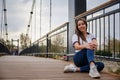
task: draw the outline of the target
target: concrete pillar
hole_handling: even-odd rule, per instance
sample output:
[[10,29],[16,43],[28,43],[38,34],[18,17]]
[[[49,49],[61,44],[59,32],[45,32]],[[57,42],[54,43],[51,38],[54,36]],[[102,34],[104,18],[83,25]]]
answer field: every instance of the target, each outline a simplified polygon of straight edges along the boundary
[[69,26],[69,30],[68,28],[69,32],[68,37],[68,41],[69,47],[68,45],[69,49],[68,47],[69,51],[69,54],[74,53],[74,51],[72,43],[72,37],[75,32],[75,21],[74,17],[86,11],[86,0],[68,0],[68,14]]
[[72,44],[72,35],[74,34],[75,28],[74,18],[75,16],[75,9],[74,2],[75,4],[74,0],[68,0],[68,17],[69,23],[69,27],[68,32],[69,30],[68,39],[69,43],[68,41],[69,47],[68,45],[69,49],[69,54],[73,53],[74,50]]

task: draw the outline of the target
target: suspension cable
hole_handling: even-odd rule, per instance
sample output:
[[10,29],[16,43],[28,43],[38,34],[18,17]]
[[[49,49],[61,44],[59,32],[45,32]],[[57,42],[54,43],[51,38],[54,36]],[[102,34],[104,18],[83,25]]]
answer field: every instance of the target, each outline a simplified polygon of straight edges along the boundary
[[2,8],[1,11],[1,40],[3,37],[3,3],[1,7]]
[[28,25],[27,28],[28,26],[27,31],[26,35],[28,35],[29,31],[30,25],[32,19],[33,9],[34,11],[35,0],[33,0],[32,6],[30,14],[29,23],[28,21]]
[[50,32],[51,30],[51,16],[52,16],[51,12],[52,8],[52,4],[51,0],[50,1]]
[[[37,38],[36,31],[37,27],[36,26],[36,1],[35,3],[35,7],[34,12],[35,10],[34,19],[34,33],[35,37],[34,35],[34,41],[36,41],[36,36]],[[34,52],[36,53],[37,52],[37,48],[35,44],[36,49],[35,47]]]
[[6,34],[6,40],[8,40],[8,36],[7,25],[7,21],[6,10],[7,12],[6,5],[6,0],[3,0],[3,6],[4,10],[3,8],[4,14],[4,22]]
[[36,32],[36,1],[35,3],[35,7],[34,12],[35,10],[34,19],[34,31],[35,37],[34,35],[34,40],[36,40],[36,35],[37,37]]
[[41,23],[42,21],[41,22],[42,18],[41,20],[42,10],[42,0],[40,0],[40,39],[41,37]]

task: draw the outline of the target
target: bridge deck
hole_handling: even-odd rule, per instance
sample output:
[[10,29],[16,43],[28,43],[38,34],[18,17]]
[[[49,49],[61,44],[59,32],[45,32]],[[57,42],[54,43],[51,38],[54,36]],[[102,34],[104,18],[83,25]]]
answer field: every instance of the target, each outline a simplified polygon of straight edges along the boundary
[[[68,64],[68,62],[46,58],[31,57],[25,56],[2,56],[4,57],[0,57],[0,80],[94,80],[88,76],[88,73],[63,73],[63,69],[66,64]],[[120,77],[116,76],[113,76],[109,74],[103,72],[102,71],[100,80],[120,80]]]

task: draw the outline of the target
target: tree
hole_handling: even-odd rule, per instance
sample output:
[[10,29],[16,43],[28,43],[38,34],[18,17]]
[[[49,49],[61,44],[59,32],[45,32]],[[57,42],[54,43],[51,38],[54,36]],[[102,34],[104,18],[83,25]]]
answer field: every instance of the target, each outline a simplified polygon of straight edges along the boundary
[[30,46],[31,42],[31,40],[28,35],[26,35],[22,33],[20,36],[20,40],[21,48],[24,49],[29,46]]
[[54,52],[59,53],[63,51],[64,51],[64,45],[63,47],[64,42],[64,38],[60,35],[57,35],[54,39],[52,44],[51,45],[51,50],[50,48],[51,52]]
[[[105,45],[105,50],[108,50],[109,47],[110,49],[109,48],[110,52],[113,52],[114,50],[115,49],[115,53],[116,52],[120,51],[120,40],[115,39],[115,44],[114,41],[113,39],[107,42],[109,43]],[[115,46],[115,48],[113,47]]]

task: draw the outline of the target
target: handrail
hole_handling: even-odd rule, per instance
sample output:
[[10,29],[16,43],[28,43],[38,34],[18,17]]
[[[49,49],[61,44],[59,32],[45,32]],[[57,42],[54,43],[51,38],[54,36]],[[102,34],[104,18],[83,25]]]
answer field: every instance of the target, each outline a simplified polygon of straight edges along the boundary
[[64,27],[69,23],[67,22],[65,22],[65,23],[59,26],[53,30],[47,33],[47,35],[48,35]]
[[[40,42],[44,40],[46,40],[46,44],[48,46],[48,39],[49,37],[57,35],[57,34],[60,34],[61,32],[67,31],[68,26],[69,22],[65,22],[65,23],[57,27],[57,28],[54,29],[55,29],[45,34],[45,35],[38,39],[38,40],[34,41],[31,45],[25,48],[23,51],[21,51],[19,55],[23,54],[24,52],[27,51],[27,48],[31,49],[30,48],[34,50],[38,50],[36,48],[32,47],[36,45],[39,45]],[[31,53],[31,52],[26,52],[26,54]],[[46,47],[46,50],[48,50],[48,47]],[[54,32],[57,32],[57,33],[54,33]],[[54,34],[52,34],[53,32]],[[36,52],[34,53],[35,54]],[[46,53],[48,54],[47,52]],[[61,30],[59,31],[59,30]],[[66,28],[67,27],[67,28]],[[65,29],[64,28],[65,28]],[[52,34],[52,35],[51,34]],[[33,53],[33,52],[32,52]]]
[[48,37],[46,36],[64,27],[69,23],[67,22],[65,22],[65,23],[59,26],[53,30],[49,32],[42,37],[37,40],[34,42],[32,43],[34,44],[40,40],[46,37]]
[[[98,11],[102,10],[102,9],[110,6],[116,3],[120,1],[120,0],[111,0],[103,4],[92,9],[81,14],[77,16],[75,16],[75,19],[81,18],[95,12]],[[110,5],[110,4],[111,4],[111,5]]]
[[[111,60],[118,61],[120,61],[120,56],[119,58],[120,52],[119,46],[117,46],[115,40],[119,40],[120,40],[120,38],[118,39],[116,36],[116,32],[117,30],[116,29],[120,26],[118,25],[120,24],[116,24],[115,20],[116,22],[117,18],[118,20],[120,15],[116,15],[118,14],[117,13],[119,14],[120,12],[120,0],[111,0],[99,6],[94,8],[79,15],[74,17],[75,21],[77,19],[86,17],[89,29],[88,29],[91,33],[95,33],[97,38],[98,37],[99,37],[98,40],[99,38],[98,43],[99,41],[98,52],[94,55],[99,55],[99,57],[101,57],[106,59],[107,57]],[[103,13],[96,16],[93,15],[96,14],[98,12],[102,11],[101,12]],[[113,42],[112,41],[113,45],[110,45],[110,44],[111,39]],[[115,6],[117,5],[118,8],[117,9],[115,8],[117,7],[113,8]],[[118,33],[117,31],[117,35],[120,35],[119,31]],[[110,46],[114,49],[111,50]],[[107,49],[108,53],[107,52],[105,53],[105,49],[106,51]],[[112,8],[112,10],[109,11],[109,9],[110,9]],[[91,16],[91,18],[87,17],[90,16]],[[104,58],[103,55],[104,54],[105,54],[107,55],[104,55]],[[112,33],[112,34],[110,33],[111,31]],[[118,43],[119,44],[120,46],[120,43]],[[117,47],[118,49],[115,48]],[[117,22],[119,23],[119,21]],[[99,30],[99,34],[98,32]],[[107,44],[107,48],[106,46]],[[102,52],[103,50],[104,52]]]

